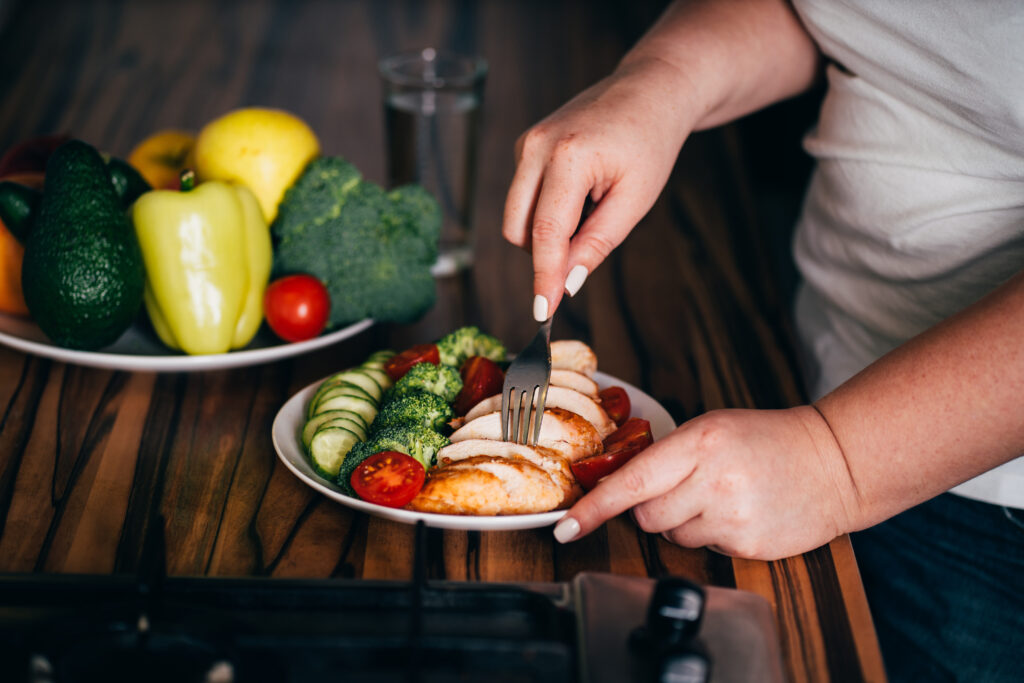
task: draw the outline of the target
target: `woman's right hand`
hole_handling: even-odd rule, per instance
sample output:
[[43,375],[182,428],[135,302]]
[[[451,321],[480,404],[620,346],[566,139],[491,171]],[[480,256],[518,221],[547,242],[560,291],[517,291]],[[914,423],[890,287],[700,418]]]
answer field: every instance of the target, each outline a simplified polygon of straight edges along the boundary
[[[623,65],[613,74],[588,89],[522,135],[516,143],[516,171],[506,199],[502,234],[512,243],[532,252],[534,271],[534,315],[538,322],[552,316],[565,290],[574,296],[586,277],[619,245],[653,205],[666,181],[692,124],[681,100],[686,88],[679,70],[662,60],[650,59]],[[577,231],[584,204],[588,194],[596,206]]]

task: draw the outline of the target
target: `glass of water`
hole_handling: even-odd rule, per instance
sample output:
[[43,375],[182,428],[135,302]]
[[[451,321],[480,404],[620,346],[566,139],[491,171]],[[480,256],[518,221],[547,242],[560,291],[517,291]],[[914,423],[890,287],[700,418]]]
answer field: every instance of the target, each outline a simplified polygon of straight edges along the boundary
[[433,269],[434,274],[440,276],[451,275],[471,265],[473,256],[473,237],[471,226],[476,174],[476,160],[481,110],[487,64],[483,58],[453,54],[430,48],[385,57],[379,64],[383,88],[389,188],[412,182],[421,184],[436,197],[442,209],[443,221],[438,260]]

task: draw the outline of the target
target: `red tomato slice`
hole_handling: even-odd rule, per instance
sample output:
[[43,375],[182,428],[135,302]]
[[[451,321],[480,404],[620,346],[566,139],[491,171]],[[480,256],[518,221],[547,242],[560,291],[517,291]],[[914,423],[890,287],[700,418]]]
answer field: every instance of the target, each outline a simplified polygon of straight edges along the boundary
[[482,356],[475,356],[466,360],[461,369],[461,374],[463,381],[463,387],[454,401],[453,409],[457,416],[464,416],[471,408],[484,399],[501,393],[504,382],[504,373],[494,361]]
[[601,406],[617,426],[621,426],[629,417],[631,412],[631,403],[628,395],[624,388],[616,386],[612,386],[600,391],[599,395]]
[[330,309],[330,299],[326,288],[321,281],[312,276],[304,274],[296,274],[283,277],[269,284],[264,292],[264,310],[267,323],[276,335],[285,341],[296,342],[314,338],[322,332],[328,320]]
[[411,501],[421,489],[425,480],[425,470],[421,463],[404,453],[393,451],[383,451],[370,456],[356,467],[350,478],[351,485],[360,498],[372,503],[389,507],[402,507]]
[[571,468],[581,486],[588,491],[595,487],[600,480],[615,471],[652,443],[653,439],[648,421],[640,418],[631,418],[618,429],[605,439],[605,451],[601,454],[582,459],[571,464]]
[[438,347],[433,343],[416,345],[390,358],[385,364],[384,369],[393,382],[397,382],[415,365],[422,362],[428,362],[436,365],[440,365],[440,357]]

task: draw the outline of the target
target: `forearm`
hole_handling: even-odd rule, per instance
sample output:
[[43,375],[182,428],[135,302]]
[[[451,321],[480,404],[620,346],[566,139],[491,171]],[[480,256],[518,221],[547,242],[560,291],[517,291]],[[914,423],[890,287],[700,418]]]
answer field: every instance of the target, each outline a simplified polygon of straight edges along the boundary
[[847,463],[858,510],[857,518],[851,521],[855,528],[864,528],[1024,453],[1024,270],[987,297],[889,353],[816,403],[816,407],[828,424]]
[[789,4],[783,0],[699,0],[675,2],[621,62],[620,71],[658,62],[674,75],[679,110],[685,113],[683,123],[687,130],[709,129],[806,90],[816,79],[820,66],[820,53]]

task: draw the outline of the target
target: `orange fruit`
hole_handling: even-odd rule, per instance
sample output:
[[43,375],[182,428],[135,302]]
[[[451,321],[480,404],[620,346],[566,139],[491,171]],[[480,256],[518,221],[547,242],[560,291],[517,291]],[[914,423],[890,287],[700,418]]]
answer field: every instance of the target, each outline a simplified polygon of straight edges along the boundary
[[193,152],[196,138],[192,133],[180,130],[168,129],[157,132],[143,140],[133,149],[128,158],[128,163],[134,167],[154,189],[178,189],[180,185],[180,176],[183,171],[194,167]]

